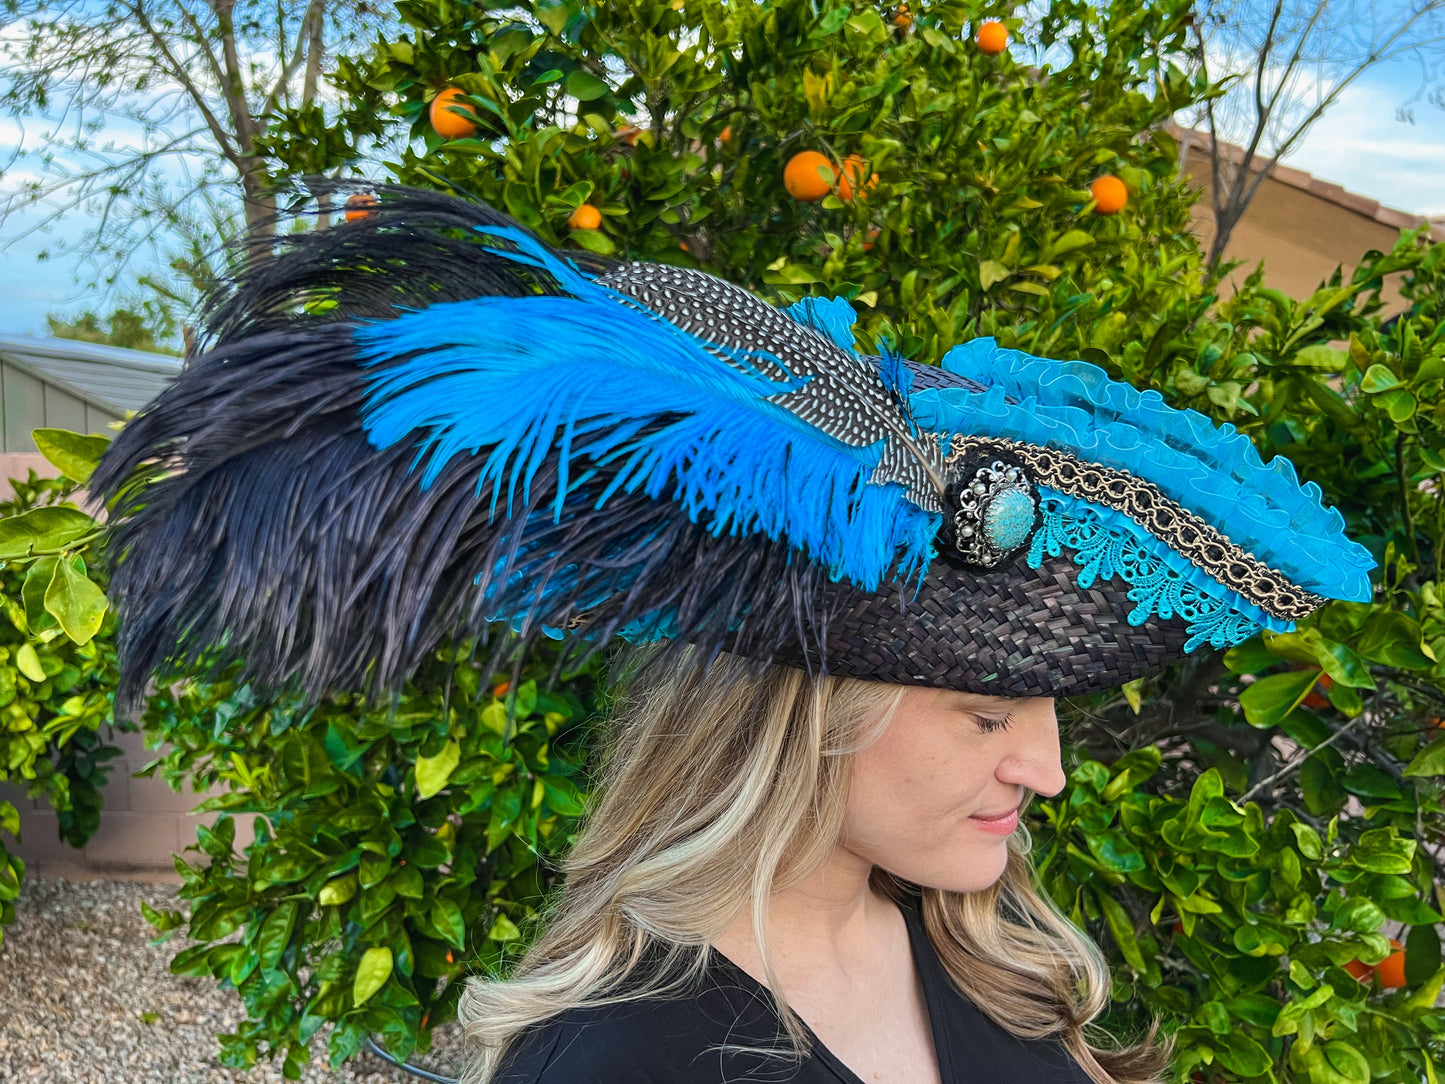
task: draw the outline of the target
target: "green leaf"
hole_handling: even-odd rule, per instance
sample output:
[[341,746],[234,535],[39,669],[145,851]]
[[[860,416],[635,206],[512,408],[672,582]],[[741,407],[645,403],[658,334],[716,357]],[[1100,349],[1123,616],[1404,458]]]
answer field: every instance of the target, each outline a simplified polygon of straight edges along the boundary
[[318,895],[318,902],[323,906],[337,906],[348,902],[355,896],[358,889],[357,877],[353,872],[327,882],[321,889]]
[[1242,1077],[1257,1077],[1266,1073],[1273,1062],[1270,1056],[1260,1044],[1241,1031],[1237,1030],[1216,1039],[1216,1058],[1225,1068]]
[[[1410,986],[1415,987],[1430,983],[1438,978],[1441,973],[1441,943],[1439,935],[1434,925],[1428,923],[1413,927],[1406,938],[1406,977]],[[1435,997],[1438,997],[1439,989],[1437,984]],[[1433,1005],[1434,998],[1428,1004]]]
[[44,608],[44,596],[53,577],[58,558],[52,555],[35,559],[26,572],[21,592],[26,618],[33,632],[40,633],[58,627],[56,621]]
[[109,603],[105,595],[88,577],[83,560],[79,556],[59,559],[44,598],[45,610],[57,619],[63,631],[77,644],[87,644],[99,630]]
[[512,920],[505,915],[498,915],[488,934],[489,939],[496,941],[511,941],[520,938],[520,931]]
[[592,101],[610,94],[611,89],[606,82],[591,73],[578,68],[568,75],[563,85],[566,93],[582,102]]
[[1371,764],[1361,763],[1350,769],[1343,777],[1342,784],[1346,790],[1361,797],[1389,799],[1398,799],[1403,795],[1400,786],[1393,777]]
[[1407,390],[1401,388],[1387,391],[1380,394],[1376,402],[1384,407],[1391,420],[1396,423],[1401,423],[1413,417],[1418,408],[1418,400]]
[[569,234],[570,239],[581,247],[600,255],[612,255],[616,250],[616,246],[612,239],[600,230],[596,229],[575,229]]
[[27,641],[19,647],[15,657],[16,666],[22,674],[33,682],[43,682],[47,678],[35,647]]
[[1093,235],[1081,230],[1072,230],[1065,233],[1047,247],[1051,259],[1060,255],[1096,243]]
[[1404,775],[1408,777],[1424,777],[1445,775],[1445,740],[1438,740],[1427,745],[1415,756],[1404,770]]
[[1296,844],[1301,854],[1310,861],[1320,861],[1323,857],[1323,844],[1318,832],[1310,825],[1298,822],[1291,822],[1290,827],[1296,838]]
[[1364,375],[1360,388],[1366,393],[1373,394],[1398,387],[1400,382],[1393,372],[1384,365],[1376,363],[1369,366]]
[[1255,636],[1225,651],[1224,663],[1231,672],[1237,674],[1253,674],[1277,665],[1279,659],[1266,647],[1260,636]]
[[0,519],[0,560],[13,560],[28,556],[36,552],[57,551],[79,538],[98,529],[99,525],[93,518],[76,509],[61,507],[43,507],[12,517]]
[[1254,957],[1284,955],[1288,949],[1289,937],[1263,922],[1255,925],[1245,924],[1236,927],[1233,937],[1234,946],[1246,955]]
[[0,801],[0,829],[14,836],[18,837],[20,833],[20,821],[18,812],[15,806],[7,801]]
[[1386,916],[1375,902],[1355,895],[1342,901],[1335,910],[1333,921],[1334,928],[1362,934],[1372,934],[1384,923]]
[[444,788],[460,761],[460,744],[455,740],[450,740],[443,748],[441,752],[432,757],[418,756],[415,765],[415,774],[417,786],[417,797],[421,799],[431,798]]
[[1270,651],[1282,658],[1319,665],[1330,676],[1333,682],[1356,688],[1374,689],[1377,685],[1364,662],[1351,648],[1328,638],[1315,627],[1292,633],[1277,633],[1266,630],[1262,633],[1263,642]]
[[1354,648],[1361,657],[1383,665],[1415,670],[1428,670],[1434,664],[1420,649],[1422,641],[1420,626],[1405,613],[1394,610],[1375,614],[1368,619],[1354,643]]
[[377,946],[368,949],[364,952],[358,965],[353,984],[353,1002],[357,1007],[363,1004],[386,984],[392,973],[393,967],[393,954],[391,948],[384,946]]
[[1099,889],[1095,894],[1100,909],[1119,949],[1126,962],[1138,972],[1145,972],[1147,968],[1135,935],[1132,922],[1126,909],[1105,889]]
[[88,481],[100,459],[111,443],[109,438],[92,435],[82,435],[65,429],[49,428],[33,429],[32,436],[38,451],[67,477],[82,484]]
[[981,262],[979,268],[980,284],[984,290],[989,290],[994,284],[1007,278],[1012,272],[1008,267],[997,261],[989,259]]
[[1123,873],[1137,872],[1144,869],[1146,864],[1141,851],[1133,842],[1120,832],[1111,830],[1101,833],[1088,833],[1087,842],[1090,850],[1099,860],[1104,867],[1114,872]]
[[464,949],[466,928],[462,910],[458,904],[444,897],[438,897],[433,902],[429,916],[434,927],[443,938],[459,950]]
[[294,900],[282,904],[269,914],[262,924],[257,940],[260,967],[275,968],[290,942],[294,930],[299,908]]
[[1246,719],[1251,725],[1261,728],[1275,726],[1297,707],[1314,685],[1319,675],[1319,671],[1294,671],[1266,676],[1250,684],[1241,694],[1240,700]]
[[1355,1046],[1343,1041],[1333,1041],[1322,1044],[1322,1051],[1330,1067],[1337,1075],[1338,1084],[1370,1084],[1372,1073],[1368,1059]]
[[572,817],[579,816],[584,812],[584,799],[575,786],[568,780],[562,777],[544,774],[540,778],[548,807],[560,815]]
[[1349,353],[1323,344],[1316,344],[1304,348],[1297,352],[1291,360],[1292,365],[1330,372],[1340,372],[1349,358]]

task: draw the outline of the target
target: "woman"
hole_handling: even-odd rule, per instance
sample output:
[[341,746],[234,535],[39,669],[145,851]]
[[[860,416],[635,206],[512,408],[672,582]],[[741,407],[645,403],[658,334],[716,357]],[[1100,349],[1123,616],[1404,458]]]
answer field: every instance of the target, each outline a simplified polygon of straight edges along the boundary
[[[547,930],[509,983],[472,982],[461,1015],[481,1049],[465,1080],[532,1081],[951,1081],[977,1079],[1075,1081],[1152,1080],[1163,1053],[1148,1043],[1119,1052],[1091,1050],[1081,1028],[1107,1002],[1108,974],[1097,949],[1032,889],[1017,814],[1030,793],[1056,794],[1063,784],[1053,703],[1047,698],[1005,699],[839,678],[813,679],[782,666],[729,687],[725,664],[679,676],[651,674],[623,706],[597,809],[568,861],[567,888]],[[572,1006],[618,990],[635,1000],[580,1010]],[[642,930],[678,952],[649,957]],[[800,1065],[787,1046],[795,1035],[808,1054]]]
[[392,690],[447,636],[472,637],[503,621],[522,647],[540,635],[563,637],[578,657],[618,639],[645,646],[615,721],[602,783],[549,927],[507,982],[473,982],[462,1009],[475,1049],[469,1082],[799,1081],[1147,1081],[1162,1067],[1158,1047],[1093,1048],[1083,1030],[1107,1001],[1108,976],[1096,950],[1032,890],[1017,814],[1029,795],[1063,787],[1052,698],[1123,684],[1206,644],[1223,648],[1264,628],[1287,629],[1330,597],[1368,599],[1370,560],[1283,460],[1264,466],[1247,439],[1110,380],[1094,366],[1037,359],[980,339],[951,350],[940,369],[856,352],[849,305],[810,298],[782,311],[700,271],[555,253],[490,208],[392,188],[359,223],[287,238],[280,256],[254,262],[210,309],[206,351],[117,438],[91,485],[114,503],[124,705],[155,671],[234,665],[259,686]]

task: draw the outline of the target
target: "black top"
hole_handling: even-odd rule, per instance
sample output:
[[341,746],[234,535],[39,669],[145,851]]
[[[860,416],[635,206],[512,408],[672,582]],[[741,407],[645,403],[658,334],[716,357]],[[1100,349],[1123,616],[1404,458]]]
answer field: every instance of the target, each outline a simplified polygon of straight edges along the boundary
[[[567,1011],[524,1034],[504,1060],[494,1084],[812,1084],[862,1084],[858,1077],[809,1032],[814,1045],[806,1059],[770,1057],[726,1047],[787,1048],[785,1033],[768,989],[715,951],[695,995]],[[1004,1030],[971,1004],[952,983],[927,938],[914,903],[902,905],[929,1015],[942,1084],[1090,1084],[1088,1077],[1058,1042],[1021,1040]]]

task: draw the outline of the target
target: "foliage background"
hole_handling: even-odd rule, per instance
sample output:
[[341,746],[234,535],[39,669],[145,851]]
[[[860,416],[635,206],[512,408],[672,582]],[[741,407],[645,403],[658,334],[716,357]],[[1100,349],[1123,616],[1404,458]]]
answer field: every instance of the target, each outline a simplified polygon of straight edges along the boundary
[[[1037,804],[1032,824],[1043,885],[1111,954],[1117,995],[1104,1023],[1117,1034],[1137,1033],[1155,1013],[1176,1037],[1179,1080],[1433,1083],[1442,1056],[1440,913],[1445,629],[1438,573],[1445,544],[1445,348],[1442,250],[1413,235],[1300,300],[1270,289],[1260,273],[1225,301],[1203,269],[1165,120],[1183,104],[1216,92],[1176,65],[1191,8],[1181,0],[1096,5],[1060,0],[1038,10],[950,0],[898,9],[816,0],[504,4],[403,0],[396,9],[408,32],[339,63],[339,129],[410,124],[413,141],[388,167],[391,179],[467,192],[504,208],[556,245],[706,268],[780,301],[841,294],[855,301],[864,346],[888,342],[921,361],[979,334],[1049,357],[1078,357],[1248,433],[1266,457],[1287,455],[1381,560],[1372,604],[1332,604],[1295,634],[1257,638],[1224,655],[1201,654],[1154,680],[1068,707],[1071,784],[1057,799]],[[252,1019],[221,1042],[228,1065],[276,1052],[294,1076],[323,1025],[337,1063],[373,1033],[405,1057],[452,1013],[460,974],[502,966],[537,911],[583,802],[589,719],[601,708],[593,674],[536,692],[551,663],[540,657],[500,696],[464,665],[450,689],[438,677],[454,649],[447,644],[393,710],[339,694],[316,706],[258,702],[247,688],[182,683],[158,692],[143,723],[164,752],[154,768],[177,785],[225,782],[231,793],[212,808],[262,813],[266,827],[243,856],[234,854],[229,820],[201,834],[198,853],[180,863],[188,909],[151,918],[198,941],[173,966],[235,985]],[[782,191],[783,164],[800,149],[861,156],[877,179],[857,199],[796,203]],[[341,168],[316,149],[350,144],[311,131],[312,118],[275,137],[277,169]],[[459,85],[480,123],[475,137],[443,142],[424,119],[431,96]],[[983,17],[1003,18],[1039,64],[979,54],[970,37]],[[1385,958],[1392,935],[1407,945],[1405,988],[1358,981],[1341,965]],[[1105,171],[1128,184],[1131,204],[1117,217],[1094,214],[1087,185]],[[1386,275],[1402,278],[1408,310],[1385,313],[1378,295]],[[601,230],[569,230],[568,216],[585,201],[603,212]],[[59,544],[61,554],[92,553],[84,534]],[[6,580],[12,623],[24,584]]]

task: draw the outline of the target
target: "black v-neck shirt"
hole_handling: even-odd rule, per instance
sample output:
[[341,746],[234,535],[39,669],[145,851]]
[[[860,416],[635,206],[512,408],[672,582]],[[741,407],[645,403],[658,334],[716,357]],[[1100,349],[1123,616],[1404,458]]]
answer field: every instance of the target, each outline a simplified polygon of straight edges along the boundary
[[[767,988],[715,951],[700,984],[693,994],[569,1011],[526,1032],[505,1058],[493,1084],[863,1084],[860,1078],[810,1033],[812,1049],[804,1059],[756,1054],[756,1048],[787,1050],[785,1032]],[[922,985],[943,1084],[1090,1084],[1088,1077],[1058,1042],[1024,1041],[1001,1028],[964,997],[948,977],[925,932],[914,900],[901,905]]]

